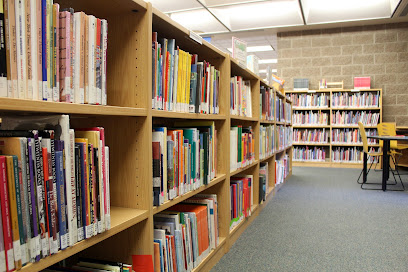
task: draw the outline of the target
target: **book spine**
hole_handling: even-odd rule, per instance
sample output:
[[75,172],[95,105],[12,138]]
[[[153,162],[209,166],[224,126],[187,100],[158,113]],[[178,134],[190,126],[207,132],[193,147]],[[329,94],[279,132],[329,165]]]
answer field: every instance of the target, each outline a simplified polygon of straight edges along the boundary
[[36,71],[36,75],[34,75],[33,80],[36,80],[36,83],[32,83],[36,86],[38,94],[38,100],[43,100],[43,91],[42,86],[43,88],[42,69],[42,28],[42,8],[41,4],[42,0],[29,0],[32,1],[31,7],[32,9],[31,17],[32,35],[34,35],[32,42],[34,43],[32,46],[32,52],[37,52],[37,54],[33,54],[32,60],[34,65],[37,67],[33,70]]
[[50,175],[50,181],[51,179],[50,186],[51,193],[50,191],[51,209],[51,224],[53,232],[52,241],[52,245],[55,254],[59,248],[59,233],[57,213],[58,213],[56,201],[57,201],[57,193],[56,170],[56,162],[55,153],[56,149],[55,142],[54,138],[55,138],[53,130],[49,132],[51,136],[50,139],[50,164],[49,162],[51,172]]
[[102,63],[101,62],[102,76],[102,105],[107,105],[107,79],[106,81],[107,73],[107,55],[108,35],[108,25],[107,20],[103,19],[102,18],[102,23],[101,25],[103,26],[101,31],[102,33],[102,42],[101,40],[102,46],[102,53],[101,57]]
[[35,176],[35,161],[34,144],[33,146],[34,139],[29,137],[28,142],[28,162],[29,178],[28,189],[30,193],[31,197],[31,206],[32,224],[31,229],[32,227],[32,238],[30,247],[31,257],[32,260],[39,261],[40,256],[41,252],[40,238],[38,230],[38,215],[36,195]]
[[88,38],[87,36],[88,42],[88,71],[87,69],[88,77],[88,88],[89,92],[87,92],[88,99],[88,103],[91,104],[96,104],[96,76],[95,78],[96,72],[96,59],[95,55],[96,49],[95,51],[96,39],[96,18],[92,15],[88,15],[88,26],[89,24],[88,31]]
[[101,199],[102,195],[100,194],[101,190],[101,185],[100,181],[102,177],[100,175],[100,170],[99,166],[100,162],[99,151],[97,148],[94,148],[94,167],[93,165],[94,171],[94,183],[95,203],[95,216],[96,220],[95,223],[97,226],[97,233],[101,233],[102,231],[102,222],[101,211],[100,207],[102,206],[101,203]]
[[102,69],[101,65],[102,49],[101,28],[101,20],[97,18],[96,21],[96,26],[95,53],[95,74],[96,76],[95,80],[96,84],[96,104],[101,105],[102,103],[102,73],[101,75]]
[[46,226],[48,230],[49,230],[47,234],[48,234],[47,239],[49,243],[48,246],[50,249],[50,254],[53,254],[52,240],[52,231],[51,220],[50,193],[53,191],[50,191],[49,184],[50,184],[49,177],[49,169],[47,149],[46,147],[43,147],[42,150],[43,167],[44,175],[44,183],[45,205],[45,216]]
[[37,196],[39,220],[40,231],[41,243],[41,248],[42,256],[45,257],[49,255],[49,249],[48,245],[49,245],[47,237],[48,237],[46,221],[45,206],[45,193],[43,180],[44,180],[42,152],[41,153],[40,141],[38,138],[38,134],[35,134],[34,142],[35,154],[35,164],[36,178]]
[[27,160],[26,156],[27,146],[27,138],[20,138],[20,155],[21,159],[18,163],[18,169],[20,189],[20,193],[22,216],[25,245],[24,249],[22,246],[22,253],[24,256],[26,263],[29,262],[30,258],[29,251],[29,247],[31,243],[31,236],[29,208],[28,198],[27,179]]
[[65,249],[67,246],[67,239],[66,233],[67,235],[66,224],[66,218],[65,213],[66,215],[65,206],[65,190],[64,186],[63,163],[63,152],[61,151],[56,151],[56,167],[57,187],[58,195],[57,199],[58,215],[59,226],[60,240],[60,246],[61,250]]
[[59,80],[60,84],[60,97],[61,101],[67,102],[67,94],[69,97],[70,79],[70,44],[69,46],[70,38],[70,14],[67,10],[59,13],[60,27],[60,57],[60,76]]
[[6,31],[6,45],[9,50],[8,58],[9,62],[8,68],[7,70],[9,71],[8,76],[10,73],[10,80],[8,77],[8,89],[9,97],[18,98],[17,79],[17,38],[16,22],[15,9],[16,11],[15,1],[10,0],[6,0],[6,7],[8,8],[6,13],[6,29],[9,33],[8,36]]
[[72,56],[74,64],[72,71],[72,77],[73,93],[74,99],[72,102],[80,104],[80,93],[79,89],[80,77],[79,72],[80,74],[80,68],[81,64],[80,63],[81,59],[80,57],[81,49],[80,51],[81,37],[81,13],[77,12],[72,17],[74,27],[73,28],[73,36],[75,37],[75,41],[73,49]]
[[109,230],[111,226],[110,211],[110,178],[109,155],[109,147],[105,146],[105,157],[106,177],[106,186],[105,184],[106,191],[105,202],[106,200],[105,216],[105,220],[106,230]]
[[53,39],[54,37],[53,32],[54,34],[53,27],[53,0],[46,0],[46,38],[45,43],[46,41],[47,59],[47,79],[48,95],[47,100],[49,101],[53,101],[54,94],[53,83],[53,51],[54,53],[53,46]]
[[12,156],[7,156],[7,177],[8,189],[10,208],[10,214],[12,233],[13,244],[14,256],[14,260],[16,269],[20,269],[22,266],[21,253],[20,238],[19,227],[17,205],[16,192],[15,181],[14,162]]
[[80,33],[80,49],[79,58],[80,62],[79,77],[79,85],[80,103],[85,103],[85,96],[86,68],[85,61],[86,63],[86,31],[87,19],[86,21],[87,16],[82,12],[80,15],[79,25]]
[[0,171],[1,169],[0,178],[0,189],[1,211],[2,217],[3,221],[4,221],[2,225],[3,229],[3,235],[6,261],[7,271],[13,271],[15,268],[14,257],[13,244],[11,223],[10,212],[10,206],[8,190],[7,179],[7,172],[6,157],[2,156],[0,159]]
[[95,194],[94,181],[95,177],[94,172],[94,164],[93,149],[93,145],[89,143],[88,148],[88,164],[89,162],[88,168],[89,170],[88,188],[89,210],[90,225],[88,231],[89,237],[95,235],[95,224],[96,224],[95,220],[96,216],[95,211]]
[[23,17],[23,26],[25,29],[26,36],[22,38],[25,39],[26,48],[26,52],[22,52],[26,55],[26,65],[24,68],[26,71],[26,85],[27,91],[26,89],[28,99],[33,99],[37,100],[37,99],[33,97],[35,96],[33,86],[33,69],[32,54],[33,56],[32,46],[31,39],[32,41],[31,14],[32,10],[31,9],[31,2],[30,0],[26,0],[23,4],[25,5],[25,13]]
[[23,99],[32,97],[32,93],[30,96],[26,91],[26,62],[25,55],[26,57],[25,41],[26,37],[25,36],[25,13],[24,15],[25,6],[22,0],[17,0],[15,9],[16,27],[17,33],[16,31],[17,45],[17,78],[18,98]]
[[[8,97],[7,82],[7,69],[6,50],[5,32],[6,28],[5,23],[5,18],[3,0],[0,0],[0,97]],[[0,259],[1,257],[4,254],[0,254]]]
[[74,21],[74,11],[71,7],[69,14],[69,21],[70,37],[69,42],[70,52],[69,56],[70,60],[70,68],[69,70],[70,74],[68,90],[68,96],[67,102],[72,103],[73,103],[75,98],[74,95],[74,85],[73,72],[75,65],[75,49],[76,39]]
[[49,101],[49,88],[48,84],[49,76],[48,72],[49,68],[48,55],[49,55],[47,39],[48,39],[47,34],[47,29],[48,25],[47,18],[47,12],[48,7],[47,4],[47,0],[41,0],[41,41],[42,55],[41,53],[42,59],[42,88],[43,100],[47,101],[48,99]]
[[76,243],[78,239],[77,228],[77,214],[76,209],[77,205],[76,198],[76,182],[75,175],[76,171],[75,166],[75,134],[73,129],[70,129],[69,134],[69,138],[68,147],[70,150],[69,155],[70,153],[70,163],[68,171],[70,171],[70,180],[65,182],[70,184],[70,186],[67,186],[67,210],[69,238],[69,247]]
[[90,72],[91,63],[89,62],[91,53],[90,49],[89,51],[90,45],[90,39],[89,41],[90,33],[90,16],[86,15],[84,17],[84,26],[85,30],[84,35],[84,71],[83,69],[84,75],[84,103],[87,104],[89,103],[90,83],[89,84],[90,76]]
[[[3,223],[1,213],[0,216],[0,271],[2,272],[6,272],[7,268],[6,263],[5,249],[4,245],[3,230]],[[0,212],[1,210],[1,200],[0,202]]]
[[60,62],[59,55],[59,4],[53,4],[52,7],[52,34],[51,32],[52,38],[52,79],[53,97],[53,101],[56,102],[60,101],[60,97],[59,76],[59,60]]
[[80,241],[84,239],[83,223],[82,210],[81,181],[81,177],[82,173],[81,166],[80,146],[76,144],[75,149],[75,169],[76,191],[76,203],[77,203],[76,207],[77,219],[77,241]]

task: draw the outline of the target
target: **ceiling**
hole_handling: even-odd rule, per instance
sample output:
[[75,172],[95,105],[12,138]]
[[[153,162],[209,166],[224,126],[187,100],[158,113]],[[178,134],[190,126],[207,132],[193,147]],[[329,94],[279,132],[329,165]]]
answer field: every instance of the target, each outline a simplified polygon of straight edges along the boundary
[[[231,47],[231,36],[237,37],[247,42],[248,47],[270,45],[276,50],[250,53],[255,55],[262,60],[277,59],[277,40],[276,36],[277,32],[315,28],[323,28],[368,24],[376,24],[408,21],[408,0],[148,0],[155,7],[160,10],[185,27],[205,37],[209,37],[212,43],[225,52],[229,52],[227,48]],[[268,66],[275,70],[276,63],[270,64],[260,64],[259,70],[264,70]]]

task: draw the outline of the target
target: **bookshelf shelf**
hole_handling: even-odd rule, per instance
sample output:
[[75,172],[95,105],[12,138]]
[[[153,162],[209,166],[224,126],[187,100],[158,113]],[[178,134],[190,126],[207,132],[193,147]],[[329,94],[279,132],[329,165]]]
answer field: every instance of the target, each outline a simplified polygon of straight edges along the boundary
[[[335,128],[359,128],[358,125],[333,125],[330,127]],[[374,126],[364,125],[365,128],[376,128],[376,126]]]
[[333,107],[330,109],[335,110],[359,110],[363,111],[372,110],[381,110],[381,108],[379,107]]
[[201,271],[207,264],[207,263],[211,261],[211,260],[225,244],[226,242],[226,237],[219,237],[219,245],[208,254],[209,255],[205,257],[197,267],[192,270],[192,272]]
[[293,107],[293,110],[297,110],[298,111],[303,110],[308,111],[312,110],[313,111],[320,110],[324,111],[325,110],[330,110],[330,108],[328,107]]
[[48,267],[77,253],[102,241],[128,228],[133,226],[142,221],[147,219],[150,213],[146,210],[141,210],[117,207],[111,207],[111,229],[88,239],[80,241],[73,246],[69,247],[62,251],[59,251],[58,253],[40,260],[39,262],[34,263],[30,263],[23,267],[20,271],[39,271]]
[[294,142],[293,145],[300,146],[308,145],[309,146],[330,146],[330,143],[317,143],[301,142]]
[[260,123],[263,124],[274,124],[277,123],[273,120],[261,120]]
[[225,120],[226,116],[225,115],[217,114],[206,114],[190,113],[174,112],[158,110],[151,110],[152,112],[152,117],[160,118],[183,119],[191,119],[212,120]]
[[232,235],[243,225],[244,225],[244,224],[249,217],[245,218],[243,218],[238,224],[231,229],[230,230],[229,234]]
[[256,159],[254,163],[253,161],[253,163],[241,168],[235,170],[231,172],[230,171],[230,176],[233,176],[239,174],[244,171],[257,165],[260,162],[257,160]]
[[328,125],[321,125],[315,124],[317,125],[293,125],[293,128],[330,128],[330,126]]
[[285,125],[287,123],[283,122],[278,122],[277,120],[276,124],[279,125]]
[[6,98],[0,98],[0,107],[1,111],[26,112],[49,113],[70,114],[91,115],[114,116],[147,116],[147,110],[142,108],[121,107],[115,106],[106,106],[96,105],[78,104],[59,102],[37,101],[24,99]]
[[162,204],[163,205],[153,207],[153,214],[156,214],[169,208],[193,196],[225,180],[226,179],[226,175],[225,174],[221,174],[217,176],[219,177],[214,178],[209,184],[202,186],[196,190],[192,191],[189,192],[181,196],[179,196]]
[[[337,143],[335,142],[330,144],[333,146],[363,146],[363,144],[361,143]],[[368,144],[369,147],[379,147],[379,144]]]
[[251,121],[258,121],[258,118],[254,117],[248,117],[242,116],[230,115],[230,118],[233,120]]
[[275,153],[274,153],[270,155],[269,155],[264,158],[262,158],[258,161],[262,162],[266,161],[274,157],[275,155]]

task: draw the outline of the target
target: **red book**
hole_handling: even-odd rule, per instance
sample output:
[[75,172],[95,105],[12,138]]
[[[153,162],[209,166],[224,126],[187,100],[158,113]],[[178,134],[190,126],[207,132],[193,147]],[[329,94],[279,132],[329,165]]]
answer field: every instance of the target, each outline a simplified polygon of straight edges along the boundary
[[10,214],[10,206],[7,181],[7,173],[6,156],[0,156],[0,191],[1,211],[3,227],[3,234],[4,244],[6,256],[6,268],[9,272],[15,270],[13,247],[12,234]]
[[[43,166],[43,170],[44,176],[43,174],[44,182],[44,186],[43,186],[45,198],[45,211],[46,225],[46,229],[49,228],[50,224],[49,211],[49,205],[47,197],[48,195],[47,188],[47,184],[49,184],[49,172],[48,157],[47,148],[43,147],[42,150]],[[47,238],[49,242],[50,240],[50,233],[51,229],[46,233],[48,233],[48,237]]]

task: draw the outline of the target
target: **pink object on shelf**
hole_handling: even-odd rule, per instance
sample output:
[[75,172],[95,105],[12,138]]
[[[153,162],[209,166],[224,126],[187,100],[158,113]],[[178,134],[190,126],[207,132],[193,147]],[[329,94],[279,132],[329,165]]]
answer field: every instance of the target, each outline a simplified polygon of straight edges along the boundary
[[370,77],[354,77],[354,89],[370,89]]

